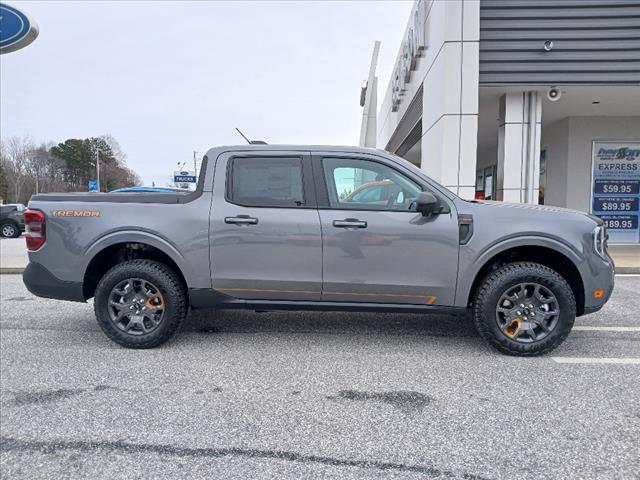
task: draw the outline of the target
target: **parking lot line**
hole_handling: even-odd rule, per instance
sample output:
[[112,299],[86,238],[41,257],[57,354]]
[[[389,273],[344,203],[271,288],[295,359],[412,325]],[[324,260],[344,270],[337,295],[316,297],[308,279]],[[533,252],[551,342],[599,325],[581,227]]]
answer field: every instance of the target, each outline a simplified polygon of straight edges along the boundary
[[557,363],[568,364],[636,364],[640,365],[640,358],[605,358],[583,357],[551,357],[551,359]]
[[640,327],[618,326],[574,326],[572,330],[581,331],[601,331],[622,332],[640,332]]

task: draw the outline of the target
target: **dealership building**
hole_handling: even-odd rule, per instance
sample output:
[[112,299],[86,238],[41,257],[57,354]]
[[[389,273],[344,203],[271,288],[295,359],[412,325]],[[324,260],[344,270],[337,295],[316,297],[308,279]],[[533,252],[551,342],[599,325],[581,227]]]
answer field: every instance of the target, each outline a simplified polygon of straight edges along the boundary
[[[391,77],[376,115],[366,128],[376,131],[366,143],[396,153],[423,169],[426,173],[462,197],[533,203],[566,207],[594,213],[608,222],[612,242],[640,244],[638,223],[640,195],[640,0],[417,0],[413,7]],[[375,79],[370,72],[369,84],[375,87]]]

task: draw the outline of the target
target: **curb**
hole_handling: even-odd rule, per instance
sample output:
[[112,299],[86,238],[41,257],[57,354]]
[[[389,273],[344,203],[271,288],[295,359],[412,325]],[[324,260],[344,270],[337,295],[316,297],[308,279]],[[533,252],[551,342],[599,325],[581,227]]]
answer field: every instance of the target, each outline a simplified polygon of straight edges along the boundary
[[20,267],[3,267],[1,268],[0,269],[0,274],[22,274],[24,270],[24,268]]
[[640,267],[616,267],[615,270],[615,274],[640,274]]

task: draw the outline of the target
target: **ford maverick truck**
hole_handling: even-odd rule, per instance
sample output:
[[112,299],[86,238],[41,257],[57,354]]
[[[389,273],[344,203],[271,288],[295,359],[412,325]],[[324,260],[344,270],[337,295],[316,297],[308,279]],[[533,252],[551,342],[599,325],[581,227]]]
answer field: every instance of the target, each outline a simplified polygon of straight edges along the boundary
[[379,150],[347,147],[251,145],[213,148],[205,155],[195,192],[139,192],[40,194],[33,196],[24,215],[30,262],[22,275],[27,288],[36,296],[80,302],[93,298],[96,320],[109,338],[128,348],[151,348],[166,342],[176,331],[191,308],[270,310],[301,310],[438,313],[470,311],[479,334],[503,354],[536,355],[551,351],[567,338],[576,317],[600,310],[610,297],[614,284],[613,263],[607,252],[607,234],[601,220],[581,212],[552,207],[463,200],[426,176],[424,172],[401,158]]

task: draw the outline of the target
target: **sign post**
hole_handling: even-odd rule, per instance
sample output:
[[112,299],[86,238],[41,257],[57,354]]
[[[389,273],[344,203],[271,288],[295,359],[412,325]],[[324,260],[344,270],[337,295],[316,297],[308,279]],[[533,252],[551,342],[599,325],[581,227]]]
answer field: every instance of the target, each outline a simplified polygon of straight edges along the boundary
[[592,155],[592,192],[591,213],[603,219],[608,230],[611,243],[640,243],[639,217],[640,213],[640,142],[626,142],[594,141]]

